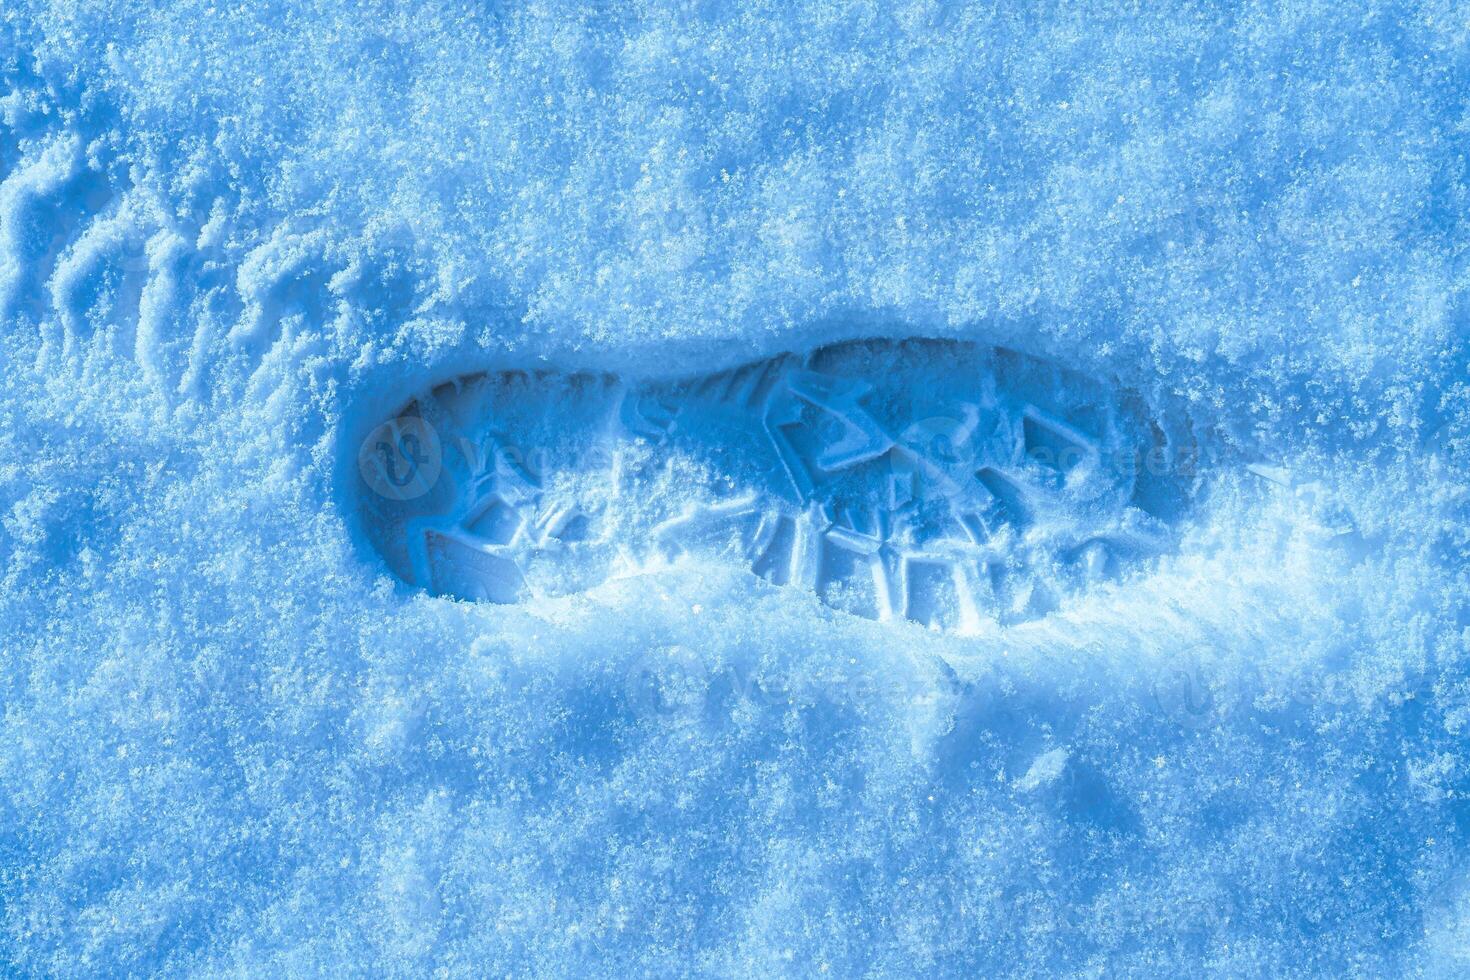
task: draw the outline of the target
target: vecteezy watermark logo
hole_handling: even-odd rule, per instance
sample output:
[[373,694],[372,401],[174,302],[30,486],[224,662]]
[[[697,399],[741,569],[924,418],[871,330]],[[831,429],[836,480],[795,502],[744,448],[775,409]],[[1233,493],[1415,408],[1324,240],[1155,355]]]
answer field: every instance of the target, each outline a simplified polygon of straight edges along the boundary
[[1218,715],[1216,699],[1203,670],[1200,650],[1190,650],[1173,662],[1162,667],[1151,685],[1152,700],[1156,709],[1167,719],[1186,728],[1199,728],[1213,723]]
[[625,692],[632,707],[639,714],[693,722],[702,715],[708,706],[711,682],[710,672],[703,658],[683,645],[652,649],[636,659],[626,675]]
[[437,431],[420,417],[404,416],[383,423],[371,431],[360,447],[358,458],[359,469],[366,484],[375,492],[385,498],[402,501],[414,499],[428,493],[438,480],[442,467],[442,447]]
[[925,484],[932,481],[942,486],[953,479],[953,473],[964,469],[973,470],[974,453],[970,441],[978,421],[978,413],[963,421],[952,417],[936,416],[923,419],[912,424],[900,436],[899,443],[904,451],[897,454],[892,463],[892,502],[896,507],[924,495]]

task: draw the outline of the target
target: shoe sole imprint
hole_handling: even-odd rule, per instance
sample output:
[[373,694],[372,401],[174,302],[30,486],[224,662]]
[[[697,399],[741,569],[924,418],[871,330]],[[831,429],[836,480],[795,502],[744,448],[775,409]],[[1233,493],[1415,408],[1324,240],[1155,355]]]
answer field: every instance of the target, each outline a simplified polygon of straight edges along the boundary
[[803,587],[834,607],[879,620],[906,619],[937,628],[971,631],[987,620],[1010,623],[1044,615],[1068,595],[1120,574],[1171,546],[1170,522],[1188,502],[1192,459],[1132,395],[1027,355],[958,341],[876,340],[844,343],[692,378],[628,382],[603,374],[546,372],[471,373],[420,394],[368,435],[357,458],[360,511],[369,540],[400,579],[444,597],[510,603],[532,596],[565,594],[690,553],[735,558],[775,585]]

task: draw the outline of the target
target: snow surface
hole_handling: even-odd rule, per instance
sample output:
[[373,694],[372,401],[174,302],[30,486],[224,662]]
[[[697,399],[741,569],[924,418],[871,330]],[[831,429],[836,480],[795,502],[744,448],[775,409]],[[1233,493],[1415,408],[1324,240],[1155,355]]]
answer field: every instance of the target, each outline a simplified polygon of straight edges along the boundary
[[[1467,262],[1470,8],[1455,2],[1044,5],[536,4],[519,6],[29,3],[0,6],[0,973],[25,975],[948,974],[1463,975],[1470,967],[1470,574],[1470,266]],[[654,374],[716,370],[788,350],[874,335],[948,337],[1010,347],[1188,406],[1213,431],[1222,462],[1169,558],[1040,619],[966,638],[850,617],[729,563],[692,561],[573,596],[505,606],[431,598],[396,581],[352,526],[347,487],[360,435],[421,386],[466,371],[538,366]]]

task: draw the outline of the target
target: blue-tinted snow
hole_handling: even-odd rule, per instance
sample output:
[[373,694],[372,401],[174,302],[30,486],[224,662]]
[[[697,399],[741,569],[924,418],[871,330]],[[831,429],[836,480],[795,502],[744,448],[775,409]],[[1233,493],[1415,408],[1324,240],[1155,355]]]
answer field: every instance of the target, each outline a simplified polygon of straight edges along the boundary
[[[278,973],[1187,974],[1461,973],[1470,967],[1470,698],[1466,478],[1470,463],[1466,233],[1470,13],[1443,3],[1073,4],[1058,10],[767,4],[457,9],[455,5],[12,4],[0,17],[0,966],[19,974]],[[761,589],[739,568],[689,566],[570,598],[511,607],[446,602],[401,588],[353,535],[342,490],[351,437],[426,380],[493,365],[700,371],[845,337],[943,335],[1009,345],[1188,403],[1219,443],[1267,472],[1222,471],[1169,561],[1039,621],[969,639],[844,617],[799,594]]]

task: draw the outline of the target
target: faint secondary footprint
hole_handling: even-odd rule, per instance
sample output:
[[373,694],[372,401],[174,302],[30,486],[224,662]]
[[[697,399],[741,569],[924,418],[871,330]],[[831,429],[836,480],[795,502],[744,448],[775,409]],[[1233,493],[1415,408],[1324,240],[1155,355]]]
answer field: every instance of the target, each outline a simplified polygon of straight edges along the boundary
[[1023,354],[959,342],[872,340],[839,344],[688,379],[632,381],[602,374],[542,372],[475,373],[422,392],[370,433],[358,453],[356,481],[364,529],[385,562],[404,581],[450,598],[510,603],[532,596],[570,593],[692,553],[740,561],[770,583],[809,590],[834,607],[879,620],[907,619],[936,628],[971,630],[986,620],[1010,623],[1042,615],[1076,592],[1123,573],[1171,546],[1171,525],[1188,501],[1192,484],[1192,447],[1129,393]]
[[114,141],[56,103],[50,88],[0,55],[0,327],[8,336],[33,331],[37,367],[52,377],[69,380],[95,373],[141,380],[168,405],[216,394],[222,384],[263,397],[287,382],[320,347],[336,319],[358,321],[382,314],[376,304],[388,297],[402,305],[413,305],[391,254],[365,259],[333,252],[331,237],[320,229],[295,229],[291,223],[256,224],[251,203],[226,180],[202,180],[204,165],[174,193],[177,174],[156,173],[129,154],[116,154]]

